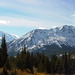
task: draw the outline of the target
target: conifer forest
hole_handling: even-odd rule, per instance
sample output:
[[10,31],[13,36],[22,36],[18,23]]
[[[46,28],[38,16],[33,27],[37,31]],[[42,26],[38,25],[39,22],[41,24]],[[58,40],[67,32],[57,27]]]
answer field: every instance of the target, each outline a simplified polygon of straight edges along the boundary
[[25,46],[22,49],[21,53],[17,53],[17,54],[15,57],[14,55],[10,56],[8,55],[7,50],[8,52],[5,38],[5,34],[2,38],[2,41],[0,51],[0,75],[71,75],[75,74],[75,59],[73,59],[71,58],[71,54],[66,52],[63,53],[61,57],[59,57],[55,54],[52,55],[51,58],[48,58],[48,57],[43,54],[45,53],[39,53],[33,54],[35,53],[30,53],[29,50],[27,50]]

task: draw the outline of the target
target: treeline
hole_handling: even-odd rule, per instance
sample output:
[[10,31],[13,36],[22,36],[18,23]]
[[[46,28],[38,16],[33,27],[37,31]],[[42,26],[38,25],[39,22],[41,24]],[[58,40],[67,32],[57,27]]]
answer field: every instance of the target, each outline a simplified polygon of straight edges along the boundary
[[8,57],[7,50],[6,42],[5,39],[5,35],[2,39],[2,42],[0,52],[0,68],[3,67],[4,67],[4,71],[3,69],[4,75],[8,74],[7,73],[7,70],[12,70],[14,68],[15,69],[15,73],[14,74],[16,75],[16,69],[21,69],[19,70],[23,71],[27,69],[29,69],[31,73],[34,73],[35,69],[38,73],[39,72],[43,73],[41,72],[53,74],[57,73],[60,74],[64,74],[68,75],[75,74],[75,59],[71,59],[71,57],[69,53],[64,52],[61,57],[58,57],[56,54],[52,55],[51,59],[47,59],[49,58],[43,54],[36,53],[35,56],[32,52],[31,54],[28,50],[27,51],[25,45],[24,47],[21,52],[22,53],[18,53],[17,56],[12,56]]
[[21,53],[22,54],[17,54],[17,55],[15,59],[16,63],[16,67],[19,69],[24,70],[27,68],[31,70],[32,74],[33,72],[33,68],[34,66],[37,70],[37,72],[41,72],[53,74],[55,73],[62,74],[60,73],[64,74],[68,74],[66,75],[73,74],[75,73],[75,60],[70,58],[70,54],[65,53],[67,52],[63,53],[62,57],[58,57],[56,54],[52,55],[51,59],[49,61],[48,57],[43,54],[36,53],[36,55],[33,55],[33,53],[30,54],[28,50],[26,53],[26,48],[24,48]]

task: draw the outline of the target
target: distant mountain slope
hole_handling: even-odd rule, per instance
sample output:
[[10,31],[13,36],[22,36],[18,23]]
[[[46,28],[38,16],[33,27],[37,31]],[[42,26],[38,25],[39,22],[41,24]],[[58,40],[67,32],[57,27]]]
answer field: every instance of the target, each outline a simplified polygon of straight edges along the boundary
[[37,29],[33,30],[26,34],[22,36],[22,37],[11,42],[8,47],[9,51],[9,52],[13,50],[16,52],[21,51],[22,47],[24,47],[25,44],[29,50],[32,51],[36,50],[37,49],[35,48],[40,49],[45,46],[55,44],[61,48],[62,48],[62,45],[73,47],[75,47],[75,27],[73,26],[63,25],[65,26],[60,27],[52,28],[48,30],[46,29],[40,30],[42,29]]
[[0,45],[1,43],[2,35],[3,37],[5,33],[6,40],[6,42],[9,42],[14,40],[20,37],[16,36],[18,35],[10,34],[6,33],[7,32],[0,31]]

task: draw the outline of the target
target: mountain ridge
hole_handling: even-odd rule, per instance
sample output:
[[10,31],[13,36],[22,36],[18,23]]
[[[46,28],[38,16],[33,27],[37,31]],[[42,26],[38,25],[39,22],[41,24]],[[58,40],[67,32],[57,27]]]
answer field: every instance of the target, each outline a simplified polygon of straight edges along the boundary
[[6,41],[7,42],[9,42],[19,38],[18,36],[14,34],[10,34],[2,31],[0,31],[0,43],[1,45],[1,40],[4,35],[5,35]]
[[31,31],[24,35],[20,38],[13,41],[9,44],[8,49],[10,51],[14,50],[16,52],[20,51],[21,53],[21,51],[25,44],[26,46],[29,50],[30,51],[36,50],[37,47],[38,49],[46,45],[50,45],[54,43],[55,44],[59,46],[61,48],[63,47],[60,45],[65,44],[63,45],[68,46],[75,47],[75,27],[73,26],[63,25],[65,26],[59,27],[48,29],[36,29]]

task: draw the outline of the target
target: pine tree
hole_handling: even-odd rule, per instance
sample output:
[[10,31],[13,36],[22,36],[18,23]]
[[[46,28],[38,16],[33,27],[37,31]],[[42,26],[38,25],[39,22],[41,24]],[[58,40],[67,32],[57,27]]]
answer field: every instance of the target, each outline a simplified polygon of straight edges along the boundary
[[29,68],[30,68],[30,53],[31,52],[27,51],[26,56],[26,67]]
[[26,58],[27,60],[26,55],[26,49],[25,45],[24,48],[23,47],[20,55],[21,55],[21,60],[20,58],[21,62],[21,65],[22,69],[21,67],[22,70],[26,69],[26,61],[27,63]]
[[34,64],[34,57],[33,53],[31,53],[30,60],[30,65],[33,66]]
[[1,48],[2,50],[3,60],[3,64],[5,64],[7,60],[8,56],[7,51],[7,47],[5,38],[5,34],[2,38]]
[[57,57],[55,53],[51,58],[51,73],[56,73],[56,69],[57,71],[56,66]]
[[38,65],[38,72],[43,72],[43,64],[41,60]]
[[24,54],[26,54],[26,46],[24,44]]
[[21,56],[18,52],[17,54],[16,59],[16,65],[19,69],[23,69],[20,67],[22,67],[21,62],[22,58],[21,60]]
[[0,67],[4,66],[3,65],[3,60],[2,53],[2,49],[0,47]]
[[64,59],[65,65],[64,63],[65,70],[65,74],[67,75],[68,73],[68,64],[67,53],[65,51],[65,61]]
[[72,65],[71,64],[70,53],[68,53],[68,73],[71,75],[72,68],[71,67]]
[[8,75],[7,68],[5,67],[4,66],[2,75]]

